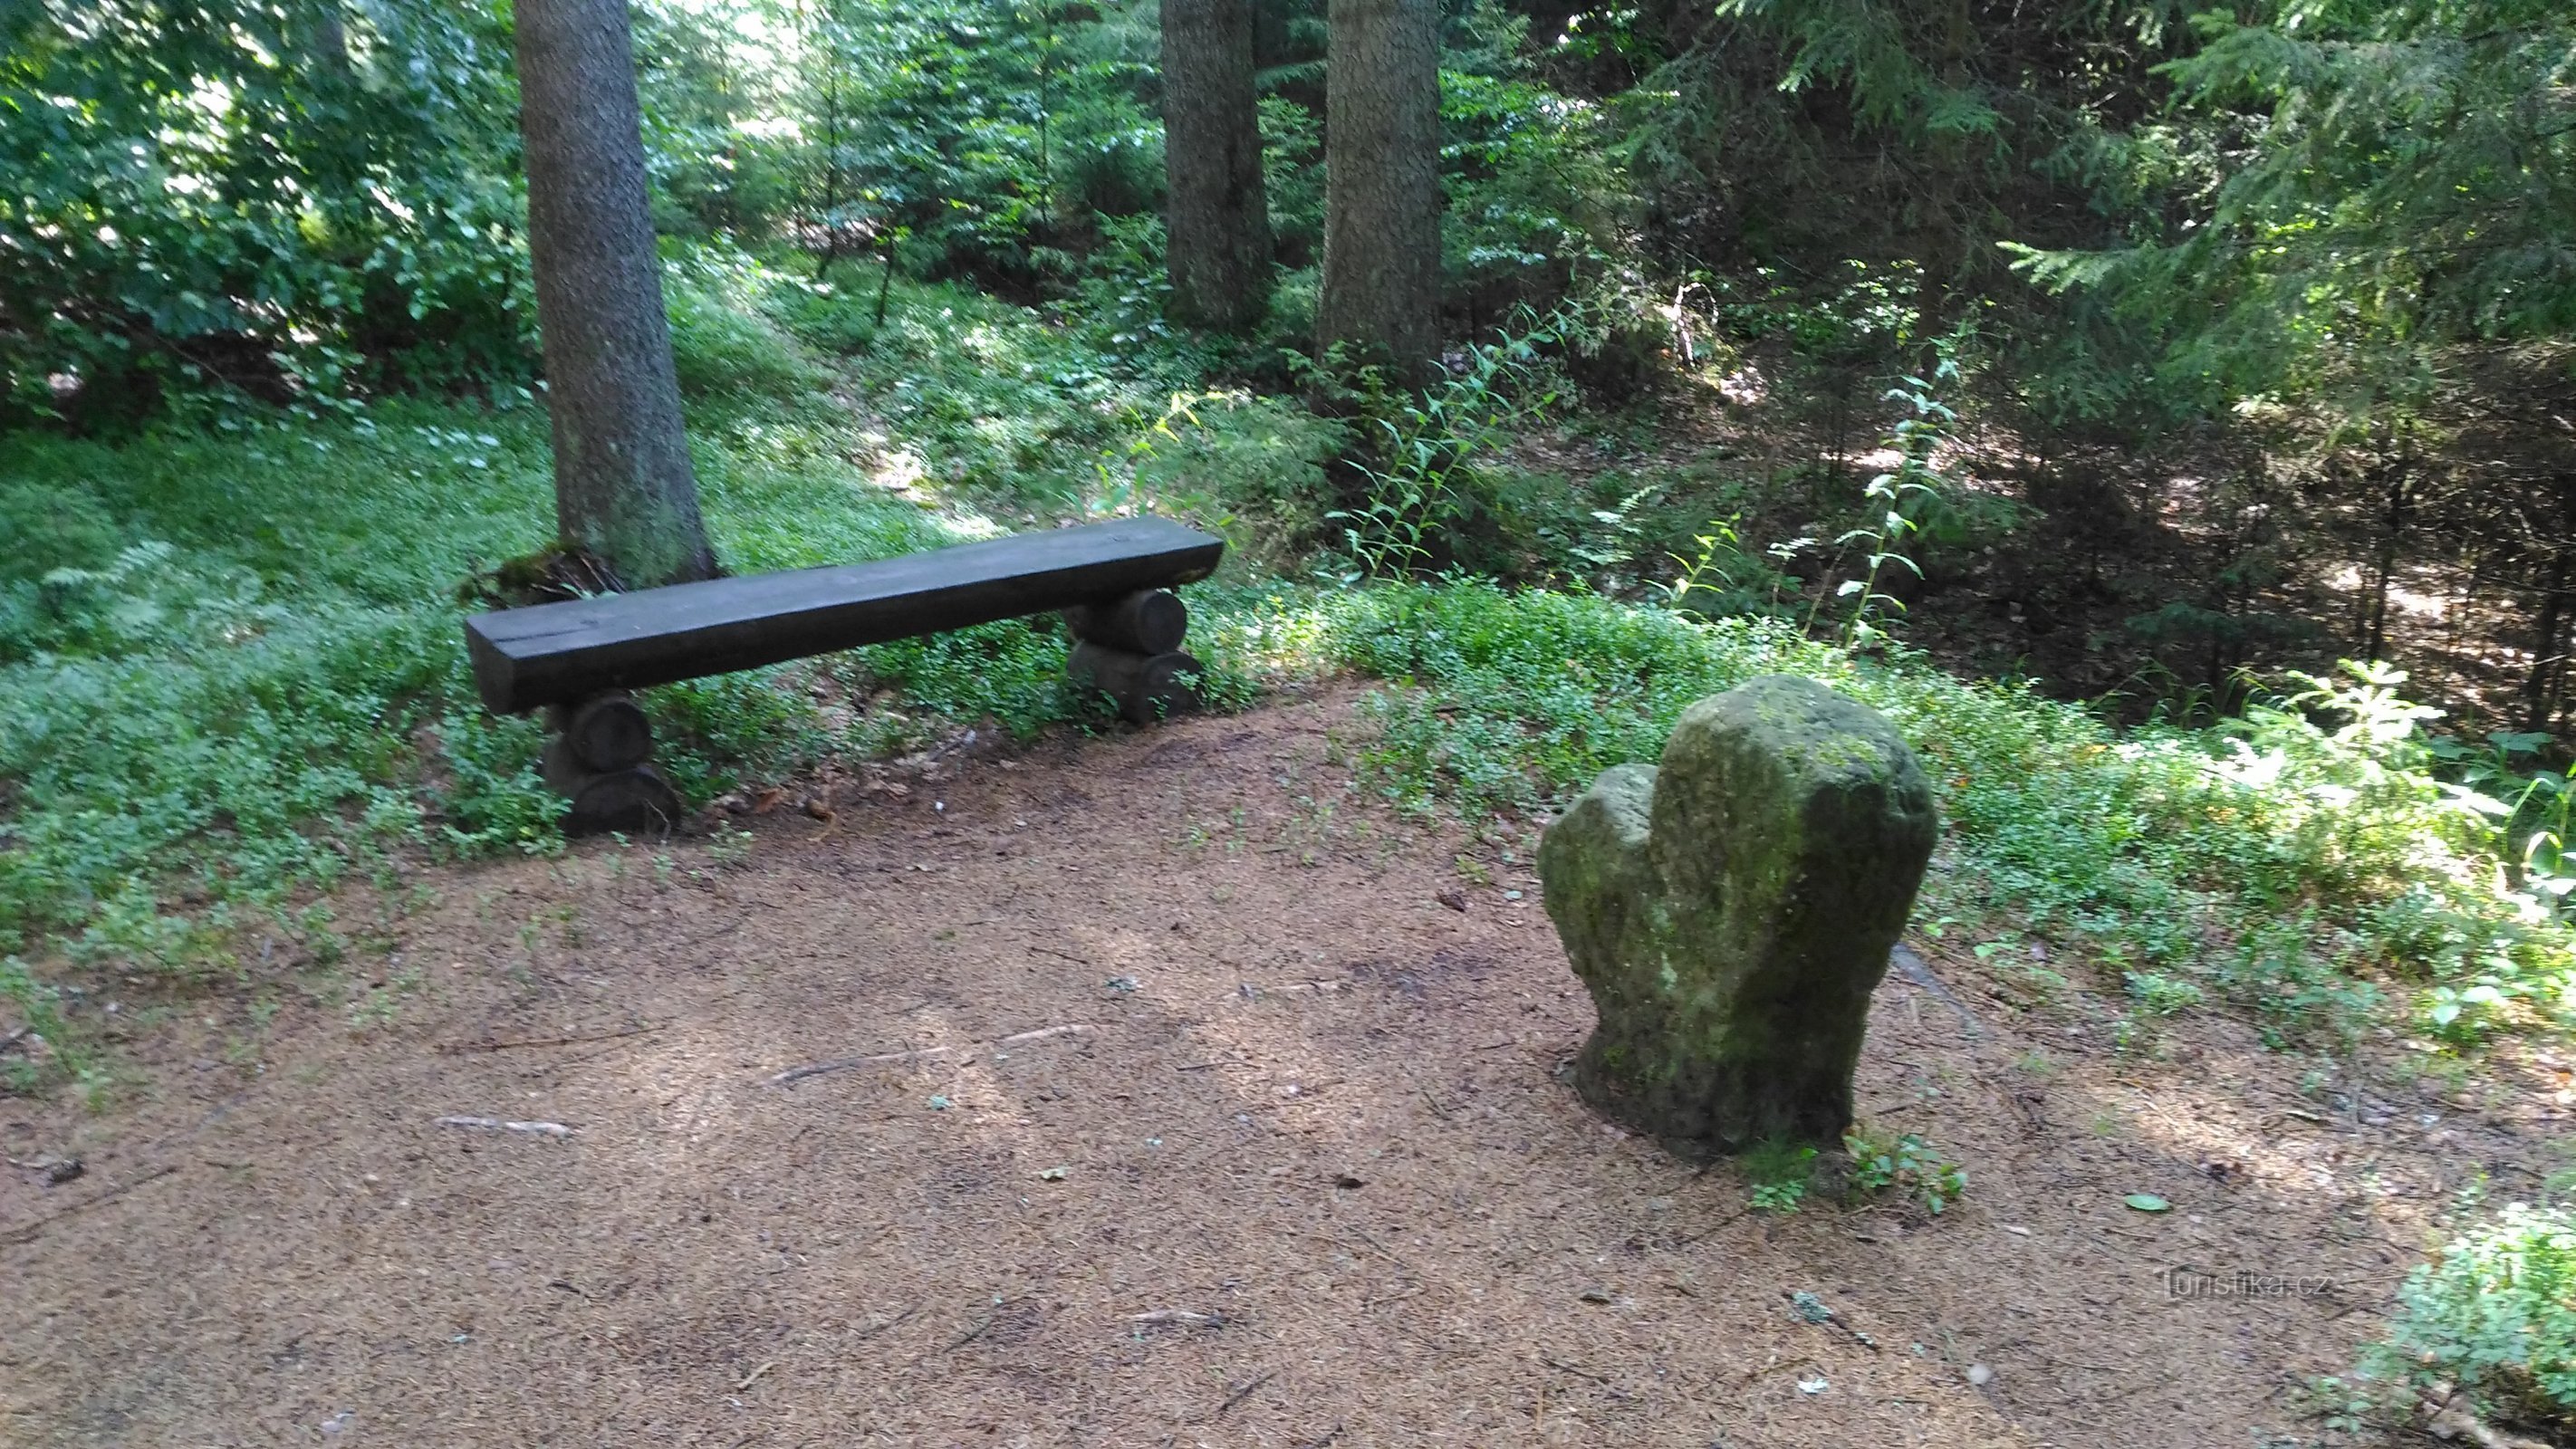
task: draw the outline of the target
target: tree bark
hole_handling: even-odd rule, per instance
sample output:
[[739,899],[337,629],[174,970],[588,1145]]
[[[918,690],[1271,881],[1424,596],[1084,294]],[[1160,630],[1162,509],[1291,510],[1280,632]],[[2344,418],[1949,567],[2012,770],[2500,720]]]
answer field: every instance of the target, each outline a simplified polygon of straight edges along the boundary
[[1264,315],[1271,289],[1271,250],[1254,79],[1254,0],[1162,0],[1162,54],[1166,140],[1168,258],[1174,315],[1187,323],[1232,330],[1248,327]]
[[2570,550],[2558,550],[2542,587],[2540,604],[2533,626],[2533,663],[2521,690],[2524,707],[2523,729],[2543,733],[2553,732],[2560,703],[2560,685],[2571,651],[2564,637],[2571,595],[2576,595],[2576,574],[2570,568]]
[[647,196],[629,14],[624,0],[517,0],[515,34],[529,195],[530,243],[554,444],[558,526],[563,543],[603,561],[622,587],[645,587],[712,577],[717,570],[701,517],[685,436]]
[[1427,381],[1437,363],[1440,248],[1438,0],[1329,0],[1326,118],[1327,195],[1323,269],[1317,321],[1319,351],[1346,342],[1366,361],[1378,361],[1409,386]]

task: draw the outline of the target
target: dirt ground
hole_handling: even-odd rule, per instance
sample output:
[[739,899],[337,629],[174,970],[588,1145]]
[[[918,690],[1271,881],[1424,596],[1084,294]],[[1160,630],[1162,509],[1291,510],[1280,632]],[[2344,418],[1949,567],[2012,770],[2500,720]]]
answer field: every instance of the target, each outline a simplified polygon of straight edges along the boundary
[[[1948,942],[1878,992],[1858,1095],[1867,1121],[1929,1136],[1969,1169],[1967,1198],[1936,1219],[1898,1204],[1754,1215],[1736,1169],[1698,1170],[1592,1116],[1557,1077],[1591,1020],[1523,865],[1461,873],[1459,837],[1373,810],[1351,785],[1352,695],[1332,692],[1130,736],[952,755],[903,775],[827,783],[828,822],[783,799],[744,846],[699,838],[444,874],[388,954],[353,957],[346,1000],[293,1000],[253,1036],[233,1008],[165,1023],[128,1044],[139,1083],[101,1114],[65,1102],[0,1101],[0,1153],[18,1163],[77,1154],[79,1178],[0,1172],[0,1442],[12,1445],[997,1445],[2246,1446],[2299,1435],[2299,1384],[2347,1365],[2450,1192],[2484,1169],[2502,1194],[2541,1163],[2563,1081],[2527,1078],[2477,1104],[2409,1084],[2298,1089],[2303,1068],[2214,1013],[2183,1018],[2154,1053],[2113,1051],[2103,1007],[2082,995],[2034,1006]],[[2328,1279],[2307,1297],[2171,1297],[2173,1270]],[[1809,1323],[1790,1292],[1811,1292],[1838,1316]],[[2133,1192],[2171,1200],[2161,1216],[2123,1206]],[[445,1125],[456,1116],[571,1130]]]

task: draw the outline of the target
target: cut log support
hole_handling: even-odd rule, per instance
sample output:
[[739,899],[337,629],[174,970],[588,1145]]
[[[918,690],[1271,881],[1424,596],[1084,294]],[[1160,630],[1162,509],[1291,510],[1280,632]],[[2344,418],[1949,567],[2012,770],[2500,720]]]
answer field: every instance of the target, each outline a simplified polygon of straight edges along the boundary
[[566,706],[550,706],[546,713],[548,727],[567,742],[575,760],[592,772],[606,772],[642,765],[650,759],[653,741],[649,724],[639,705],[625,692],[611,692]]
[[612,692],[546,709],[550,734],[541,760],[543,776],[549,786],[571,802],[562,826],[568,834],[579,835],[617,831],[637,833],[671,829],[679,820],[682,808],[675,789],[650,764],[653,741],[649,721],[629,694]]
[[1076,639],[1126,653],[1149,656],[1178,651],[1186,635],[1188,615],[1182,600],[1169,590],[1140,591],[1108,602],[1072,606],[1062,611],[1067,627]]
[[609,770],[594,770],[581,763],[566,736],[550,737],[542,754],[542,771],[546,784],[571,802],[562,824],[567,835],[582,835],[609,832],[644,833],[674,829],[683,812],[676,790],[649,764],[640,763]]
[[1140,725],[1196,710],[1201,703],[1196,685],[1204,666],[1191,655],[1176,650],[1146,655],[1107,648],[1087,641],[1076,644],[1068,656],[1067,676],[1076,686],[1099,690],[1114,701],[1122,718]]

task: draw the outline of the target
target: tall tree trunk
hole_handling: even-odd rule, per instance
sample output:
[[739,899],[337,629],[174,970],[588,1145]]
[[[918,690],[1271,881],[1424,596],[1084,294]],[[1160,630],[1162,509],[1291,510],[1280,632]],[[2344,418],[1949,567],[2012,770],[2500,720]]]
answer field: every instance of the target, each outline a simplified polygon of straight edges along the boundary
[[2576,593],[2576,573],[2570,566],[2571,551],[2562,547],[2556,552],[2542,588],[2540,604],[2533,626],[2533,663],[2521,690],[2524,709],[2523,728],[2532,732],[2552,733],[2561,702],[2561,685],[2571,654],[2566,625]]
[[2401,458],[2385,464],[2391,474],[2383,510],[2371,593],[2364,621],[2364,658],[2370,662],[2379,662],[2385,650],[2387,613],[2395,566],[2400,557],[2411,496],[2412,473],[2411,458]]
[[336,0],[319,7],[316,19],[314,50],[320,63],[329,73],[338,78],[346,78],[351,70],[345,23]]
[[639,588],[714,576],[716,566],[701,517],[687,448],[647,196],[630,22],[625,0],[517,0],[515,32],[529,196],[530,242],[554,444],[558,527],[563,542],[603,561],[621,586]]
[[1271,289],[1271,246],[1254,80],[1255,0],[1162,0],[1162,53],[1166,139],[1168,257],[1174,315],[1190,323],[1225,329],[1245,329],[1264,315]]
[[1327,197],[1323,268],[1317,320],[1319,350],[1349,342],[1367,359],[1388,364],[1401,381],[1417,385],[1429,379],[1437,358],[1440,255],[1438,0],[1329,0],[1326,127]]

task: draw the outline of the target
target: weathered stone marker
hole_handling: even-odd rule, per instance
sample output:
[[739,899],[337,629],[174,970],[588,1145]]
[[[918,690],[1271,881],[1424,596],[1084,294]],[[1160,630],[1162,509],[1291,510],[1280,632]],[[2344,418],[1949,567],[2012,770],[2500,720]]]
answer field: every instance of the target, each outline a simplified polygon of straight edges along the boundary
[[1543,837],[1539,858],[1546,908],[1595,1003],[1600,1023],[1574,1064],[1574,1085],[1595,1108],[1686,1153],[1730,1152],[1769,1138],[1831,1142],[1851,1124],[1853,1078],[1869,1000],[1906,921],[1938,830],[1929,785],[1913,754],[1881,715],[1804,678],[1770,675],[1688,708],[1655,765],[1611,768]]

